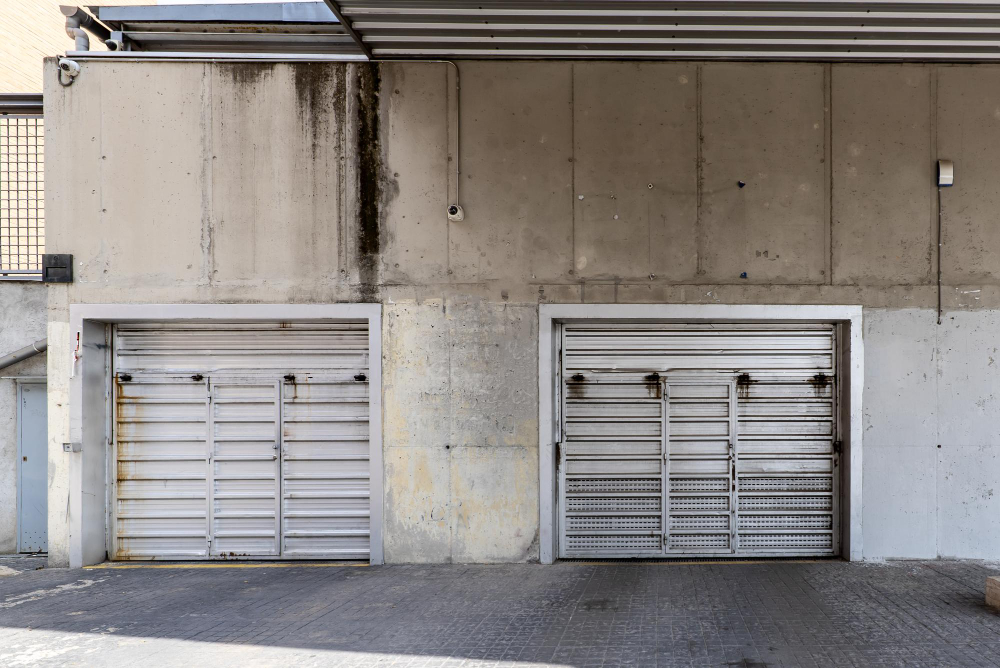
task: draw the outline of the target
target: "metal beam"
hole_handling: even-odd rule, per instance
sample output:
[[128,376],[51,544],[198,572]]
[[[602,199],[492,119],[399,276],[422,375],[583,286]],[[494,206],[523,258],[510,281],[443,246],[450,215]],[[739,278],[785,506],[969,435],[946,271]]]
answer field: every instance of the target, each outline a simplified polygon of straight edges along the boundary
[[43,112],[43,99],[42,94],[0,94],[0,115],[41,115]]
[[360,34],[356,32],[352,24],[345,18],[340,9],[339,4],[336,0],[324,0],[324,2],[334,14],[339,22],[348,33],[362,52],[369,60],[373,60],[371,51],[364,42]]

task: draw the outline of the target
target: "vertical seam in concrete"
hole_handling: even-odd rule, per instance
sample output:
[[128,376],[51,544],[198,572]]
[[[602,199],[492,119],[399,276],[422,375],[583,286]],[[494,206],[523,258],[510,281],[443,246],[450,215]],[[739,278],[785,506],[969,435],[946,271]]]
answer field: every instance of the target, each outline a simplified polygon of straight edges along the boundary
[[[696,238],[696,274],[700,276],[705,273],[702,265],[704,258],[704,232],[701,219],[703,194],[703,145],[702,126],[703,122],[702,115],[702,91],[703,65],[697,65],[695,70],[696,84],[696,210],[695,228]],[[617,300],[617,285],[616,287],[616,302]]]
[[214,117],[212,112],[214,91],[212,65],[207,62],[203,67],[202,98],[203,147],[207,147],[207,151],[204,155],[202,182],[202,208],[204,213],[202,235],[203,272],[203,279],[206,285],[211,285],[214,277],[214,211],[212,191],[212,185],[214,181],[214,167],[215,163],[214,146]]
[[[102,85],[104,78],[104,68],[100,68],[101,76],[97,82],[98,92],[97,101],[100,117],[99,125],[100,129],[99,149],[101,157],[99,171],[98,185],[99,191],[99,205],[100,211],[101,229],[104,230],[107,223],[107,217],[105,209],[103,196],[105,179],[104,166],[106,162],[104,141],[105,129],[105,116],[103,112],[103,96]],[[104,269],[110,269],[108,256],[105,249],[102,253],[104,256]],[[67,505],[67,522],[69,508]],[[46,178],[43,171],[43,179]]]
[[[930,162],[936,174],[937,144],[937,131],[938,67],[930,64],[929,87],[929,156]],[[936,282],[936,263],[940,262],[940,249],[936,247],[937,230],[938,224],[937,207],[940,206],[940,188],[933,188],[931,197],[929,199],[929,214],[930,231],[928,241],[929,250],[928,257],[928,280]]]
[[[941,328],[935,313],[934,330],[934,377],[935,401],[934,418],[935,434],[935,446],[941,445],[940,414],[941,341],[940,336]],[[937,153],[937,99],[938,67],[931,66],[929,78],[929,149],[931,165],[935,165]],[[937,228],[938,224],[937,208],[940,189],[929,183],[932,188],[932,195],[929,199],[930,232],[928,242],[930,247],[928,272],[930,278],[936,278],[935,264],[939,259],[940,249],[936,247]],[[940,474],[942,449],[934,447],[935,454],[934,481],[934,525],[935,557],[940,558],[941,554],[940,541]]]
[[827,214],[826,218],[827,232],[825,241],[827,245],[827,284],[833,285],[833,269],[834,265],[833,256],[833,164],[833,124],[832,65],[827,63],[824,67],[824,75],[825,139],[824,153],[826,160]]
[[[571,246],[570,271],[575,273],[575,268],[577,255],[575,234],[576,220],[576,180],[575,167],[576,163],[575,122],[575,64],[570,63],[570,88],[571,144],[570,148],[571,154]],[[584,302],[583,288],[581,286],[581,302]]]
[[447,483],[448,495],[447,500],[448,516],[450,524],[448,557],[446,562],[454,564],[455,558],[454,547],[458,521],[458,515],[454,499],[454,493],[452,475],[453,461],[452,463],[453,451],[457,446],[452,437],[455,428],[453,408],[453,346],[454,342],[451,325],[448,321],[447,306],[447,297],[442,302],[445,330],[447,337],[448,372],[447,404],[448,428],[447,471]]

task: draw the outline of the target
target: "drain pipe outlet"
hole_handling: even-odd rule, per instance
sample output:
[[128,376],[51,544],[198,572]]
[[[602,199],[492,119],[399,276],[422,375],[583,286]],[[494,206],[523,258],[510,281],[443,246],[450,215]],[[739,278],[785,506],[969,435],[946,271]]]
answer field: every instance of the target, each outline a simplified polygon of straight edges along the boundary
[[89,51],[89,40],[88,31],[103,40],[109,39],[111,35],[109,30],[98,22],[89,14],[78,7],[72,6],[60,6],[60,10],[66,17],[66,29],[67,35],[75,40],[75,51]]

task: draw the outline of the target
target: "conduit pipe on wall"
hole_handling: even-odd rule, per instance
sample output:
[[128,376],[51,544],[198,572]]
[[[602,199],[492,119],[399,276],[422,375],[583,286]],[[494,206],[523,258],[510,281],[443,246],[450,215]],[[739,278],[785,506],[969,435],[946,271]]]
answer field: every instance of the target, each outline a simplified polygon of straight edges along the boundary
[[942,225],[943,221],[942,210],[942,189],[954,186],[954,162],[942,159],[937,161],[937,282],[937,324],[941,326],[943,318],[942,291],[942,264],[943,242]]
[[419,63],[446,64],[454,68],[455,78],[455,105],[456,109],[455,152],[453,158],[455,165],[454,173],[455,177],[455,193],[454,204],[460,208],[460,181],[461,177],[460,160],[461,120],[461,82],[459,65],[454,61],[441,59],[407,59],[373,58],[371,62],[380,63]]
[[0,358],[0,370],[8,367],[34,356],[47,350],[47,339],[42,339]]

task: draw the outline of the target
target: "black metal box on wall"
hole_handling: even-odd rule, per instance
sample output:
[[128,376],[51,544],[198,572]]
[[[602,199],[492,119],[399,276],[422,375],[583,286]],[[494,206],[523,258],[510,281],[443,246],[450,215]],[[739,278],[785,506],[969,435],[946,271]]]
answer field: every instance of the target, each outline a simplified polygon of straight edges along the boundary
[[71,283],[73,280],[73,255],[69,254],[42,254],[42,281],[45,283]]

